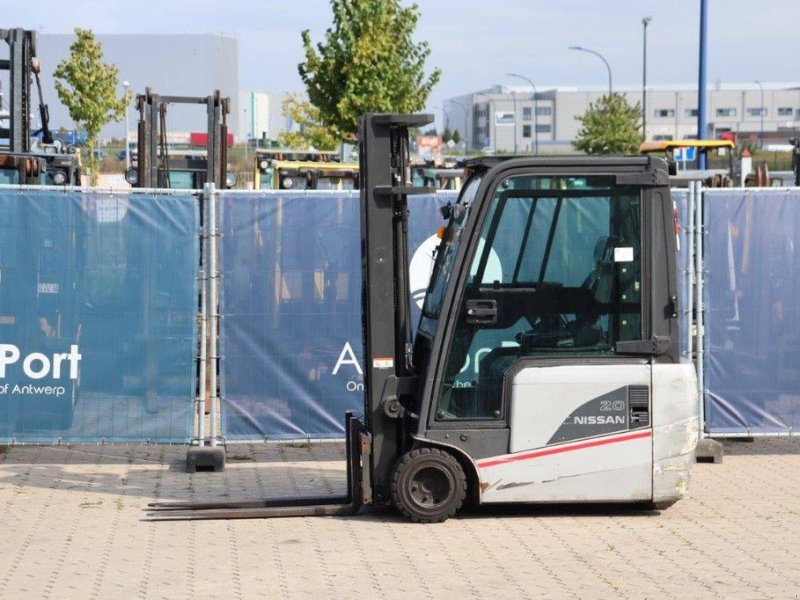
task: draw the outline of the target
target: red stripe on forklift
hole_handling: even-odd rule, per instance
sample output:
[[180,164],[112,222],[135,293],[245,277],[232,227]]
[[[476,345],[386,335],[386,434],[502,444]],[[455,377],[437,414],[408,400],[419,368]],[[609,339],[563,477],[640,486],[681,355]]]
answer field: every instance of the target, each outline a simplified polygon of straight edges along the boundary
[[522,454],[510,456],[505,458],[493,459],[477,463],[478,467],[484,468],[551,455],[561,453],[627,441],[649,437],[653,434],[648,430],[613,438],[605,438],[567,446],[563,446]]

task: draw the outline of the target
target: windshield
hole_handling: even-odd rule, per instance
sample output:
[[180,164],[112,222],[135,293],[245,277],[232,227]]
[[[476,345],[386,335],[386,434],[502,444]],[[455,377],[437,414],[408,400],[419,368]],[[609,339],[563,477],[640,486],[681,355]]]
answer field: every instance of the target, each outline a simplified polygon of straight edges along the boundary
[[348,177],[332,176],[320,176],[317,181],[316,189],[323,190],[350,190],[354,189],[354,179]]
[[274,170],[272,167],[268,167],[261,172],[260,176],[260,180],[259,189],[274,189]]
[[194,189],[194,172],[190,171],[168,171],[169,183],[169,187],[172,189]]
[[470,207],[482,179],[482,175],[477,175],[468,181],[454,209],[442,241],[437,250],[434,266],[423,307],[423,317],[430,319],[438,319],[445,291],[449,281],[457,252],[460,245],[462,229],[466,222]]
[[0,169],[0,184],[19,184],[19,172],[15,169]]

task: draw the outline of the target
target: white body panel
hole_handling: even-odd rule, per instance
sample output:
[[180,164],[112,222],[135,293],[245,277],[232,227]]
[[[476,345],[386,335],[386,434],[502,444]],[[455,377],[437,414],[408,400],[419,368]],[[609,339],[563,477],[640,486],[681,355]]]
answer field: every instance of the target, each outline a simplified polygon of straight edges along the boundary
[[677,500],[686,493],[689,483],[691,466],[695,463],[695,451],[699,436],[700,423],[696,373],[693,365],[687,362],[675,365],[653,365],[653,388],[652,417],[654,437],[653,460],[653,501],[659,503],[668,503]]
[[[513,379],[510,403],[510,454],[477,460],[482,503],[507,502],[558,502],[649,501],[664,504],[674,502],[686,493],[698,438],[699,416],[696,375],[692,364],[684,363],[675,365],[646,364],[542,367],[524,369]],[[559,442],[554,436],[575,411],[598,398],[630,385],[647,386],[650,390],[650,426]]]
[[650,365],[610,365],[576,366],[564,366],[526,368],[516,375],[512,384],[510,411],[510,452],[514,453],[545,446],[567,417],[577,408],[592,399],[628,385],[651,385]]
[[599,411],[600,397],[615,397],[632,385],[650,388],[651,381],[650,366],[646,364],[596,365],[572,365],[524,368],[513,379],[510,403],[510,453],[504,456],[478,461],[482,502],[530,502],[625,501],[648,500],[652,497],[652,432],[648,427],[628,431],[627,410],[625,423],[612,426],[613,431],[598,432],[589,426],[581,428],[587,434],[562,442],[555,438],[584,406],[595,404],[593,418],[606,417]]
[[[650,429],[640,432],[644,437],[630,439],[631,433],[600,438],[611,443],[599,446],[585,446],[594,440],[548,448],[536,451],[478,461],[479,472],[482,484],[481,502],[588,502],[649,500],[652,492],[652,465],[650,460],[652,444]],[[555,449],[562,450],[555,454],[544,454]]]

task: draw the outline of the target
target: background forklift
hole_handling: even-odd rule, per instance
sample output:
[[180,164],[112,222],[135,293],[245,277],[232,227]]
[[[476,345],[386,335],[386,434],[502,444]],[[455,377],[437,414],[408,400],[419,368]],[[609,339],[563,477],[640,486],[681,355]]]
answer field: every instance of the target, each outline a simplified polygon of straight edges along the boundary
[[[3,174],[0,178],[5,183],[40,185],[81,185],[81,168],[80,155],[76,148],[66,147],[59,141],[55,140],[49,127],[49,110],[43,99],[40,76],[41,66],[36,54],[37,32],[20,28],[0,29],[0,37],[8,46],[8,59],[0,59],[0,71],[8,72],[8,117],[0,126],[0,170]],[[35,81],[38,94],[38,109],[41,127],[35,132],[31,125],[33,106],[31,91],[31,80]]]
[[[676,140],[644,141],[639,148],[639,154],[653,154],[661,156],[675,165],[671,180],[672,185],[676,187],[687,187],[692,181],[702,181],[707,187],[731,187],[736,179],[734,155],[735,143],[730,139],[721,139],[717,140]],[[704,169],[698,169],[701,156],[705,157],[704,163],[708,166]]]
[[428,190],[410,186],[409,130],[433,122],[430,115],[366,114],[360,122],[361,211],[365,401],[363,418],[346,415],[348,489],[345,498],[288,498],[219,503],[154,503],[151,516],[168,519],[231,518],[353,514],[364,505],[393,505],[414,522],[438,522],[455,514],[467,498],[478,504],[501,502],[627,502],[666,507],[685,493],[698,436],[698,403],[693,366],[679,358],[675,228],[666,163],[655,157],[478,159],[466,166],[470,174],[456,203],[443,207],[444,227],[416,336],[412,340],[407,239],[408,196]]
[[304,190],[308,189],[348,191],[358,188],[358,177],[359,165],[354,163],[342,163],[339,159],[339,153],[330,151],[312,151],[273,149],[255,151],[253,176],[254,189]]
[[[228,171],[227,151],[228,145],[227,116],[230,110],[230,99],[221,97],[219,90],[206,97],[164,96],[154,93],[147,87],[145,93],[136,96],[137,108],[140,115],[137,127],[137,147],[134,157],[135,164],[126,171],[125,179],[134,188],[203,189],[205,183],[214,183],[219,190],[235,187],[238,178],[235,173]],[[205,150],[181,150],[170,148],[168,142],[167,113],[170,104],[191,104],[206,105],[207,133]]]

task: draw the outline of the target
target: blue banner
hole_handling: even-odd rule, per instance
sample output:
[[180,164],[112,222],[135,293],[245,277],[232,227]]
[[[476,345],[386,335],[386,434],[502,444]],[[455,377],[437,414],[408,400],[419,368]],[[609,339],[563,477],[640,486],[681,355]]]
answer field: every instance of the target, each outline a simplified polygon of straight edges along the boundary
[[[345,411],[363,412],[362,336],[361,329],[360,214],[358,193],[307,192],[298,195],[271,191],[260,194],[224,193],[221,204],[222,225],[221,256],[223,274],[221,302],[222,323],[221,332],[223,358],[220,369],[223,402],[222,423],[226,440],[321,438],[342,437]],[[436,229],[444,223],[438,207],[456,198],[456,193],[409,197],[410,220],[409,231],[410,274],[415,324],[432,266],[433,252],[437,244]]]
[[775,434],[796,432],[800,426],[800,190],[785,191],[753,188],[749,190],[714,190],[705,192],[706,265],[705,394],[706,429],[712,434]]
[[195,394],[196,316],[198,308],[197,272],[199,261],[199,211],[196,197],[49,191],[24,191],[0,189],[0,440],[20,442],[186,442],[191,438],[193,422],[192,400]]

